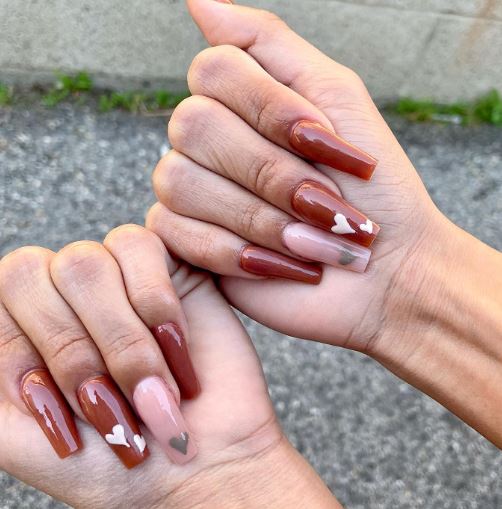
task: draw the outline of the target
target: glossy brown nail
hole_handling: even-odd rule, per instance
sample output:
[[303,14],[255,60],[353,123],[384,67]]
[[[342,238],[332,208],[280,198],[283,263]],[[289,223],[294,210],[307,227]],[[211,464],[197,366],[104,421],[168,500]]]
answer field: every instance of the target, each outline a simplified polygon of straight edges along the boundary
[[264,248],[248,245],[242,250],[240,258],[240,267],[247,272],[257,275],[273,278],[280,278],[293,280],[315,285],[320,283],[322,273],[322,269],[315,265],[305,263]]
[[344,237],[363,246],[368,247],[372,244],[379,232],[380,228],[363,214],[346,202],[343,198],[317,182],[308,181],[303,183],[297,188],[292,197],[292,207],[304,221]]
[[78,398],[84,414],[89,421],[101,435],[113,451],[127,468],[131,469],[143,462],[150,455],[144,438],[141,432],[136,418],[130,406],[115,384],[108,376],[103,375],[84,382],[78,392]]
[[301,121],[293,125],[290,134],[290,145],[305,157],[311,161],[324,164],[336,169],[356,176],[369,181],[377,164],[377,160],[362,150],[351,144],[331,131],[320,125],[314,122],[308,121]]
[[175,379],[180,390],[181,396],[186,399],[194,399],[200,392],[200,385],[193,366],[186,341],[180,328],[173,321],[153,328],[152,331],[162,351],[168,365]]
[[22,399],[47,437],[53,448],[62,460],[81,449],[82,445],[71,410],[63,395],[47,370],[41,369],[27,373],[22,381],[21,388]]

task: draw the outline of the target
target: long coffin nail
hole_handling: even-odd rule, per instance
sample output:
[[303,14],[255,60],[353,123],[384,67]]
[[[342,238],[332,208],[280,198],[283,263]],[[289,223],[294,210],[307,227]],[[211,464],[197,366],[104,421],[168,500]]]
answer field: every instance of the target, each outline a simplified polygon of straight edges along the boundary
[[29,372],[24,378],[21,385],[21,395],[26,405],[47,437],[53,448],[60,458],[63,459],[80,450],[82,445],[71,410],[63,395],[47,370],[43,369]]
[[322,276],[322,269],[314,265],[305,263],[264,248],[248,245],[242,250],[240,258],[240,265],[243,270],[256,275],[274,278],[280,278],[293,280],[311,284],[319,284]]
[[305,258],[325,263],[332,266],[337,267],[356,272],[364,272],[368,264],[371,254],[370,250],[338,237],[317,228],[301,223],[294,223],[287,226],[283,232],[283,240],[285,245],[294,253]]
[[351,144],[334,133],[319,124],[309,121],[300,121],[293,126],[290,135],[290,142],[291,146],[309,160],[327,165],[338,170],[351,174],[366,180],[370,180],[377,164],[377,160],[362,150]]
[[292,198],[292,207],[305,221],[313,225],[343,236],[347,239],[367,247],[372,244],[379,232],[380,228],[363,214],[350,205],[340,196],[316,182],[308,181],[300,185],[296,190]]
[[192,364],[187,344],[181,329],[175,323],[171,322],[153,328],[152,331],[162,351],[168,365],[178,385],[182,397],[186,399],[194,399],[200,392],[200,385]]
[[143,421],[172,462],[181,465],[187,463],[196,456],[197,450],[193,438],[189,432],[173,395],[163,380],[158,377],[149,377],[138,384],[134,392],[133,398],[136,409]]
[[104,375],[86,381],[80,388],[78,394],[79,401],[85,416],[101,435],[113,451],[127,468],[131,469],[143,462],[150,455],[144,438],[141,433],[138,423],[129,404],[111,379]]

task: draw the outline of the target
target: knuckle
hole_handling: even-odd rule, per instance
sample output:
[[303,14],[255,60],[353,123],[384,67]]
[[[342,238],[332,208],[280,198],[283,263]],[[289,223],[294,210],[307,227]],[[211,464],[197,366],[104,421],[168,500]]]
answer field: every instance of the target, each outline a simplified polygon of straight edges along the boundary
[[173,151],[162,159],[154,171],[153,180],[153,185],[157,198],[169,207],[172,202],[179,194],[178,189],[185,184],[185,178],[188,173],[188,168],[187,159],[181,154],[175,151]]
[[8,323],[2,322],[0,324],[0,354],[5,351],[9,351],[11,346],[15,346],[17,342],[26,340],[25,334],[12,323],[6,322]]
[[240,220],[240,228],[243,234],[246,238],[252,237],[255,230],[255,225],[259,223],[264,210],[262,204],[258,202],[253,202],[248,205],[242,213]]
[[188,82],[190,89],[193,92],[200,90],[209,90],[215,79],[219,80],[221,76],[227,73],[230,69],[235,68],[236,62],[242,55],[243,51],[234,46],[228,45],[220,45],[205,49],[198,54],[193,60],[188,72]]
[[262,196],[266,189],[274,180],[278,172],[277,170],[278,162],[274,157],[267,157],[261,160],[257,158],[256,164],[252,167],[248,173],[249,183],[248,181],[249,188],[254,190],[258,195]]
[[255,112],[255,120],[256,130],[259,132],[268,131],[267,127],[271,124],[276,124],[281,122],[281,119],[276,119],[277,105],[281,103],[281,97],[277,95],[277,90],[275,86],[267,88],[262,87],[262,89],[250,91],[248,98],[251,104],[251,110]]
[[74,325],[62,325],[50,332],[46,341],[48,348],[47,347],[46,361],[50,364],[55,364],[63,366],[68,366],[70,361],[73,359],[80,361],[82,357],[82,353],[89,349],[91,341],[86,332],[79,327]]
[[156,236],[145,228],[139,225],[133,224],[126,224],[115,228],[108,233],[103,242],[106,247],[121,249],[127,249],[136,245],[151,241]]
[[94,277],[102,271],[108,259],[107,253],[101,244],[91,241],[82,241],[68,245],[55,255],[51,264],[51,274],[60,280],[68,280],[80,281]]
[[31,280],[38,275],[47,272],[53,252],[44,248],[33,246],[26,246],[18,249],[5,256],[0,262],[0,288],[4,289],[21,286],[26,282]]
[[214,239],[213,235],[209,233],[201,234],[197,239],[197,247],[198,259],[202,267],[212,267],[215,254],[214,243]]
[[158,202],[151,206],[147,213],[145,222],[147,229],[148,229],[157,234],[163,223],[164,212],[165,208],[163,204]]
[[150,279],[145,279],[141,280],[135,281],[134,285],[130,290],[130,294],[131,304],[139,316],[143,317],[152,315],[154,309],[158,306],[159,309],[171,309],[177,304],[176,300],[166,288],[161,284]]
[[104,355],[115,368],[122,366],[129,371],[132,358],[136,364],[140,364],[143,368],[149,366],[155,366],[158,362],[155,353],[151,347],[151,343],[145,333],[134,328],[122,332],[111,339],[109,343],[104,349]]
[[182,101],[174,111],[169,122],[168,129],[168,137],[173,148],[177,149],[181,149],[186,145],[187,141],[199,139],[198,133],[202,134],[207,128],[207,124],[214,114],[215,106],[217,105],[216,101],[210,98],[199,95],[194,95]]

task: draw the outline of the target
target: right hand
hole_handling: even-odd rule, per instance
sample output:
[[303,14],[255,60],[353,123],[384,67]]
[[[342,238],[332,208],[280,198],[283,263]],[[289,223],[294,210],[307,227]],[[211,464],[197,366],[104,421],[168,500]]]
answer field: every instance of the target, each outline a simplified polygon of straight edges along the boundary
[[[486,318],[486,311],[500,309],[490,303],[477,310],[471,301],[496,297],[500,292],[500,255],[455,226],[435,208],[417,173],[354,72],[328,58],[289,29],[281,20],[268,12],[207,0],[188,0],[190,12],[211,46],[196,57],[187,76],[193,96],[177,106],[169,125],[169,139],[174,150],[159,163],[154,175],[154,187],[159,201],[148,214],[147,225],[163,239],[170,251],[193,264],[221,275],[220,287],[231,304],[252,318],[286,334],[359,350],[377,359],[394,372],[433,397],[498,444],[502,446],[501,420],[484,405],[488,380],[501,378],[502,366],[492,361],[494,352],[502,356],[501,345],[492,338],[501,336],[497,312]],[[334,132],[379,160],[372,182],[367,183],[322,164],[307,164],[290,136],[301,119],[318,124],[317,133]],[[340,208],[350,203],[382,227],[373,245],[370,264],[363,275],[342,268],[362,269],[370,251],[354,244],[342,246],[343,238],[309,225],[330,229],[334,224],[322,223],[336,213],[335,201]],[[257,274],[280,276],[317,283],[316,267],[304,265],[305,259],[324,262],[322,280],[317,287],[284,280],[265,280]],[[315,182],[316,199],[310,190],[303,195],[303,210],[295,207],[296,192],[305,182]],[[359,221],[350,223],[353,230],[364,221],[360,212],[351,212]],[[345,235],[366,243],[359,227],[358,235]],[[328,195],[332,209],[319,204]],[[278,263],[289,264],[288,270],[277,270]],[[254,245],[250,256],[244,247]],[[473,379],[472,371],[483,374]],[[500,402],[492,398],[494,409]],[[472,332],[473,321],[479,326]]]

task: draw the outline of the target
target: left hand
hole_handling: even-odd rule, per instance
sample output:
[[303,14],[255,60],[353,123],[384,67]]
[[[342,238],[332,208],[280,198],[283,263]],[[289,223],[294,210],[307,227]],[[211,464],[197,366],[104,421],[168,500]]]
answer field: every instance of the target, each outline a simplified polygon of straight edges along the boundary
[[[98,508],[129,507],[231,507],[243,490],[248,492],[248,507],[260,507],[259,500],[289,504],[290,497],[301,499],[297,490],[314,490],[311,501],[323,499],[328,507],[338,507],[324,485],[283,436],[271,404],[261,367],[250,339],[234,313],[216,289],[210,277],[172,259],[158,238],[143,228],[131,225],[112,230],[102,245],[95,242],[76,242],[56,253],[40,247],[24,247],[0,260],[0,468],[29,484],[73,506]],[[175,319],[186,333],[190,352],[202,389],[198,397],[180,402],[178,387],[149,328]],[[82,388],[105,375],[107,382],[84,392],[89,395],[87,407],[81,405]],[[188,450],[169,445],[180,432],[189,434]],[[104,436],[114,433],[117,440],[126,439],[129,445],[102,439],[91,424]],[[147,426],[139,430],[134,413],[127,409],[131,404]],[[150,451],[138,445],[137,437],[143,436]],[[122,425],[126,435],[112,430],[118,424]],[[75,431],[73,413],[78,417]]]

